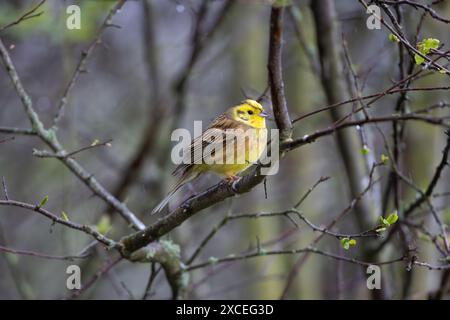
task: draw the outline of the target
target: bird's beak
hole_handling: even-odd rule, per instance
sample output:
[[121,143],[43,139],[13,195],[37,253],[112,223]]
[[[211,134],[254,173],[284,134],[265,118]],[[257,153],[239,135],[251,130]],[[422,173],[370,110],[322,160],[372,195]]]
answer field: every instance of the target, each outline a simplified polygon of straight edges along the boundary
[[273,121],[273,119],[266,111],[262,111],[259,115],[264,118],[265,118],[270,121]]

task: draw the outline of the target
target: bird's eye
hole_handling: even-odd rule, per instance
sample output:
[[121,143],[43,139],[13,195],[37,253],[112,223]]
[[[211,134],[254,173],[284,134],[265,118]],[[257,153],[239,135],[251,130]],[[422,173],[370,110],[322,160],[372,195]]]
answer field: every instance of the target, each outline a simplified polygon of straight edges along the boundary
[[249,110],[246,112],[250,115],[254,114],[253,113],[253,111]]

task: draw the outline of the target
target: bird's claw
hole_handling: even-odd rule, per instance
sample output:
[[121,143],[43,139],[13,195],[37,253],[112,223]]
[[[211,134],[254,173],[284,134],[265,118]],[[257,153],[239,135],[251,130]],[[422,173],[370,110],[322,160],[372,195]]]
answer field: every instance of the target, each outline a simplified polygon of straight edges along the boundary
[[237,180],[232,183],[231,184],[231,189],[232,189],[234,193],[238,193],[238,191],[236,187],[236,183],[240,180]]
[[242,178],[240,177],[235,175],[231,175],[233,176],[230,176],[225,179],[228,184],[229,184],[231,188],[234,193],[238,193],[238,190],[236,188],[236,183]]

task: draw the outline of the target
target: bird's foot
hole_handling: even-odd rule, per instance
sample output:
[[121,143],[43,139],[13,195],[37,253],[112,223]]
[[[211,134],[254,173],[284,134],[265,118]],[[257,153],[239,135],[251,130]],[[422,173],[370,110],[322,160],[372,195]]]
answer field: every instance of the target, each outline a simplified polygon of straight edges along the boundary
[[238,193],[238,190],[236,188],[236,184],[241,178],[240,176],[234,175],[230,175],[226,177],[225,180],[230,186],[233,191],[233,192]]
[[239,180],[240,178],[239,176],[235,175],[230,175],[225,178],[225,179],[228,183],[232,183]]

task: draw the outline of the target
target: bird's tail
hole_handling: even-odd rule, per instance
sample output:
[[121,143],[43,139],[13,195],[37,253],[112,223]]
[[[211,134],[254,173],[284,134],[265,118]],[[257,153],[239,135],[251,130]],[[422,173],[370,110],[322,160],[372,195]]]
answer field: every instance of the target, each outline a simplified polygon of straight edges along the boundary
[[177,191],[184,185],[196,177],[199,174],[195,174],[193,175],[191,174],[184,178],[180,179],[167,195],[151,212],[152,215],[161,212],[167,205],[171,200]]
[[183,184],[177,184],[168,194],[151,212],[151,214],[155,214],[161,211],[162,211],[170,201],[178,190],[182,185]]

